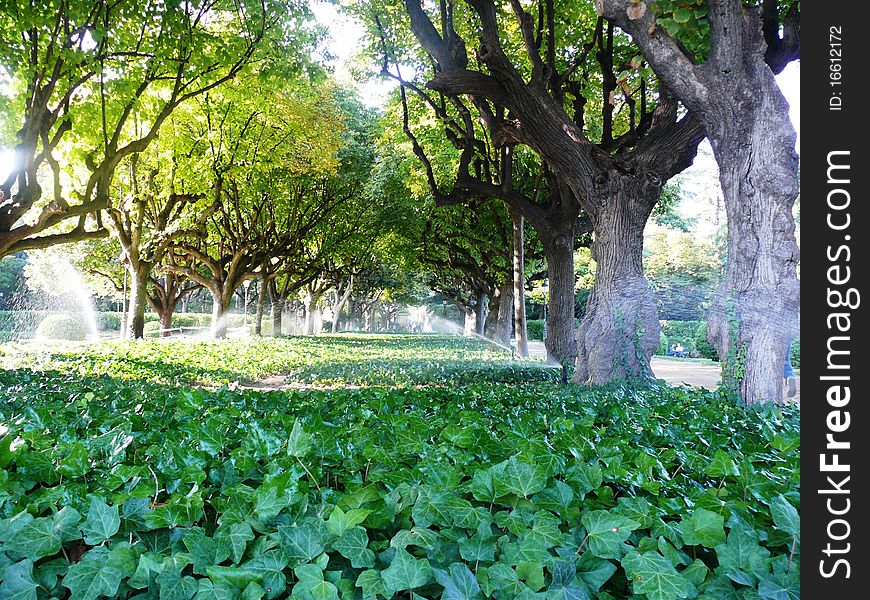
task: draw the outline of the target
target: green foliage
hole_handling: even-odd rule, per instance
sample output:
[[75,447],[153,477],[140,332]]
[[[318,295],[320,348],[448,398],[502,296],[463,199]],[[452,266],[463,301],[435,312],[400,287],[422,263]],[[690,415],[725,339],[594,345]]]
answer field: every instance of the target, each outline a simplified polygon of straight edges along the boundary
[[[164,597],[169,598],[390,598],[414,593],[424,598],[517,598],[521,597],[608,598],[770,597],[796,589],[801,555],[798,537],[799,412],[792,408],[747,409],[723,393],[658,386],[647,388],[565,386],[504,379],[504,360],[478,344],[433,336],[345,336],[318,339],[308,346],[298,339],[194,345],[184,354],[180,345],[137,342],[145,351],[114,358],[124,347],[88,347],[79,358],[55,352],[38,373],[28,369],[0,371],[0,421],[13,427],[0,442],[3,484],[0,505],[0,596],[20,598]],[[366,348],[429,358],[430,367],[401,375],[399,363],[374,362],[378,386],[335,389],[317,387],[276,392],[176,386],[178,382],[236,377],[251,360],[255,370],[283,366],[275,356],[297,352],[290,381],[305,382],[312,372],[339,384],[360,382]],[[382,387],[424,375],[440,386]]]
[[35,332],[34,336],[36,339],[53,340],[68,340],[81,341],[86,339],[88,333],[86,327],[80,320],[68,315],[58,314],[50,314],[41,321]]
[[717,361],[719,360],[718,352],[707,339],[708,326],[706,320],[699,323],[695,332],[694,341],[698,354],[702,357]]

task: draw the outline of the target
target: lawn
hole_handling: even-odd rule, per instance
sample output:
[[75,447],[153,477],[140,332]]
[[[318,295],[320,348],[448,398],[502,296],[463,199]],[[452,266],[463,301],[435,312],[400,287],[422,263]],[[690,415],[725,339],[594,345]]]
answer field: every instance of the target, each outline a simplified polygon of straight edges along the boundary
[[[512,362],[509,355],[484,344],[452,337],[379,335],[201,343],[151,341],[49,349],[0,346],[0,541],[0,598],[32,599],[163,598],[174,600],[225,598],[555,598],[742,599],[799,597],[799,422],[796,408],[747,409],[722,393],[655,386],[561,386],[558,371],[539,362]],[[264,392],[234,388],[236,383],[282,373],[304,389]]]

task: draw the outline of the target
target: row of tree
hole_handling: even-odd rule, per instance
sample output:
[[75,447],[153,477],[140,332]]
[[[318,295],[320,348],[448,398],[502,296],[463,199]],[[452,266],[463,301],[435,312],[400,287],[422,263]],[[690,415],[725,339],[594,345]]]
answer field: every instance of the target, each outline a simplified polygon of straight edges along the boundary
[[[780,399],[785,352],[796,334],[799,297],[796,269],[798,253],[791,210],[798,192],[795,134],[774,75],[799,56],[799,3],[768,0],[747,4],[734,0],[646,3],[642,0],[556,1],[445,0],[427,5],[417,0],[383,0],[358,6],[358,15],[367,21],[370,34],[369,55],[376,59],[380,72],[401,84],[404,127],[432,198],[439,205],[456,204],[476,213],[483,202],[500,201],[533,227],[543,246],[550,283],[548,354],[561,362],[576,361],[576,380],[602,382],[617,378],[650,376],[649,359],[658,343],[658,312],[642,267],[643,231],[667,181],[691,164],[702,138],[709,137],[717,160],[728,220],[727,270],[710,316],[710,339],[724,359],[725,382],[751,403]],[[591,250],[597,264],[595,285],[576,338],[573,328],[574,269],[570,266],[578,235],[594,230]]]

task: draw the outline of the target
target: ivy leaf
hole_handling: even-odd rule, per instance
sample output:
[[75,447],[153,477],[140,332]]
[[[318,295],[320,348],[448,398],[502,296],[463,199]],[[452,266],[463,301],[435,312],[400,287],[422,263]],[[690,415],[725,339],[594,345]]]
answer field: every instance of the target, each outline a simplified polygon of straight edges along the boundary
[[474,575],[466,565],[462,563],[454,563],[449,566],[447,571],[440,569],[433,569],[433,573],[437,582],[445,588],[441,597],[444,600],[482,600],[483,596],[479,585]]
[[84,540],[87,544],[95,546],[110,538],[117,533],[120,527],[120,519],[118,506],[109,506],[101,499],[96,497],[92,497],[87,517],[82,527],[82,531],[84,535]]
[[416,559],[405,550],[398,549],[389,567],[381,573],[386,588],[393,593],[405,590],[410,590],[424,585],[432,580],[432,570],[427,559]]
[[715,547],[718,562],[725,572],[745,571],[757,575],[768,571],[767,565],[770,553],[767,549],[758,544],[758,537],[755,531],[750,530],[744,526],[740,526],[731,529],[728,534],[726,543],[720,544]]
[[632,587],[636,595],[644,592],[650,600],[672,600],[690,597],[693,587],[687,579],[677,571],[671,563],[657,552],[649,552],[642,554],[632,548],[623,558],[621,563],[632,582]]
[[464,560],[477,562],[478,561],[493,561],[495,556],[495,538],[492,534],[490,524],[486,522],[481,522],[475,534],[470,538],[459,541],[459,549],[460,555]]
[[799,579],[796,575],[792,577],[772,575],[761,578],[759,582],[758,591],[759,596],[765,600],[800,600],[800,590]]
[[502,464],[503,468],[500,473],[494,476],[495,493],[499,496],[511,493],[521,497],[526,498],[544,489],[546,485],[546,478],[533,466],[512,457]]
[[214,582],[207,578],[202,578],[197,580],[198,588],[193,600],[234,600],[237,595],[236,590],[227,583],[222,581]]
[[364,600],[374,600],[379,596],[388,596],[391,594],[387,589],[380,572],[374,569],[368,569],[360,574],[355,582],[355,586],[362,589],[362,595]]
[[89,552],[83,560],[70,566],[62,582],[63,586],[69,588],[71,592],[71,600],[94,600],[101,596],[112,596],[116,594],[122,578],[122,573],[120,569],[106,565],[106,554],[89,558]]
[[248,542],[254,539],[254,535],[251,526],[247,521],[219,527],[214,538],[225,543],[229,546],[232,559],[234,563],[239,563],[244,555]]
[[37,600],[37,594],[36,590],[39,586],[33,578],[33,560],[26,559],[7,567],[1,571],[3,580],[0,586],[0,598],[7,600]]
[[586,551],[581,556],[577,564],[577,576],[594,592],[598,592],[613,575],[618,568],[611,561],[594,557],[591,551]]
[[3,549],[14,557],[28,557],[34,560],[59,553],[61,546],[61,538],[58,531],[56,531],[53,520],[49,517],[33,518],[28,512],[22,512],[11,519],[6,530],[0,538],[3,543]]
[[686,545],[700,545],[711,548],[725,542],[724,517],[718,513],[702,508],[697,508],[690,517],[681,520],[679,528]]
[[289,456],[300,458],[304,457],[310,449],[311,442],[311,438],[310,434],[306,433],[297,419],[294,423],[293,427],[287,441],[287,452]]
[[575,484],[575,489],[581,500],[585,498],[585,495],[601,486],[603,479],[603,475],[600,466],[596,463],[591,465],[581,462],[577,462],[574,467],[572,476],[570,481]]
[[637,522],[617,513],[613,513],[603,510],[585,512],[580,520],[587,532],[587,543],[590,553],[599,558],[605,558],[618,559],[621,555],[622,544],[627,540],[633,530],[640,526]]
[[798,535],[800,528],[800,521],[798,512],[794,507],[784,496],[780,494],[775,497],[769,504],[773,521],[778,528],[787,533],[793,535]]
[[414,527],[410,530],[401,530],[390,540],[390,547],[398,549],[404,549],[408,546],[413,545],[425,549],[433,549],[438,539],[438,534],[430,529],[419,527]]
[[373,551],[368,548],[369,539],[365,529],[359,525],[345,532],[346,533],[332,544],[333,548],[346,558],[351,561],[353,568],[369,568],[374,566],[374,562],[375,556]]
[[69,479],[80,477],[90,470],[87,449],[79,442],[75,442],[65,458],[61,459],[58,470],[63,476]]
[[347,530],[363,522],[372,511],[365,509],[352,509],[345,513],[340,507],[336,506],[331,513],[329,518],[326,522],[327,530],[333,535],[340,538]]
[[182,576],[181,570],[176,568],[165,568],[161,574],[156,579],[158,585],[160,600],[190,600],[198,591],[199,587],[197,582],[192,576]]
[[204,529],[196,527],[186,531],[182,540],[190,555],[193,561],[193,573],[200,575],[206,575],[206,568],[211,565],[216,565],[226,560],[230,554],[230,547],[222,540],[206,537]]
[[732,476],[736,477],[740,475],[739,468],[731,456],[726,452],[722,450],[716,450],[711,461],[706,467],[704,471],[707,475],[717,478],[722,478],[728,476]]
[[295,526],[280,526],[278,531],[285,552],[290,560],[291,565],[299,565],[312,560],[324,551],[324,536],[318,527],[311,523],[305,523]]
[[275,598],[283,594],[286,588],[286,577],[283,571],[287,567],[288,561],[280,552],[273,551],[262,554],[256,556],[242,565],[243,568],[256,574],[262,579],[261,583],[266,592],[268,598]]

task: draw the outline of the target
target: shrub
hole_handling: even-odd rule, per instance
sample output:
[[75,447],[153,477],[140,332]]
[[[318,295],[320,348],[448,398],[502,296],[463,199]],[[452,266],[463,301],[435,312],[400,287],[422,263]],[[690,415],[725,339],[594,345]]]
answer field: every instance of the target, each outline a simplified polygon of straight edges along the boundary
[[659,341],[659,345],[655,352],[656,355],[667,355],[670,344],[668,337],[660,330]]
[[659,322],[661,323],[661,331],[667,336],[669,345],[677,343],[682,345],[689,356],[698,356],[695,340],[695,334],[699,321],[676,321],[664,320]]
[[791,363],[793,368],[798,369],[800,368],[800,339],[796,338],[792,344],[791,349]]
[[143,331],[145,335],[159,335],[159,330],[161,329],[161,325],[159,321],[146,321],[144,325]]
[[79,320],[67,315],[59,314],[51,314],[42,320],[36,330],[35,335],[36,339],[47,339],[81,341],[87,339],[87,330],[85,325]]
[[537,319],[535,320],[527,320],[527,326],[528,338],[531,340],[543,340],[543,329],[544,321],[541,319]]
[[695,342],[698,353],[703,357],[713,360],[718,361],[719,357],[716,349],[711,345],[707,339],[707,321],[701,321],[698,326],[695,333]]

